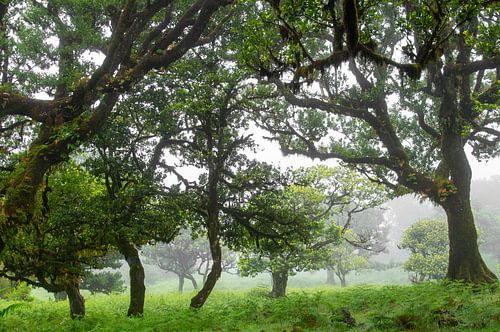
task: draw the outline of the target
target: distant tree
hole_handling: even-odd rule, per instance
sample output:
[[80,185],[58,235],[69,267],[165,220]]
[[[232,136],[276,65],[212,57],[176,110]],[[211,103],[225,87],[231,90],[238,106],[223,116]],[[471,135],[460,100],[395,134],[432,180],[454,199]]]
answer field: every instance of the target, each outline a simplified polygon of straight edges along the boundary
[[425,280],[440,279],[445,278],[448,261],[447,259],[449,247],[447,233],[448,235],[448,229],[446,221],[432,220],[421,220],[409,227],[404,233],[403,238],[399,245],[401,249],[408,249],[411,253],[409,259],[403,264],[403,270],[410,272],[410,280],[413,282],[420,282]]
[[344,234],[344,238],[340,244],[336,245],[331,248],[330,255],[325,266],[332,270],[339,279],[342,287],[347,286],[346,275],[352,271],[359,271],[367,268],[369,264],[367,258],[360,254],[361,249],[353,245],[346,241],[349,237],[353,237],[352,231],[349,231]]
[[[294,274],[298,271],[313,270],[327,267],[329,259],[335,249],[335,242],[340,242],[341,235],[349,231],[352,220],[352,216],[382,202],[385,196],[383,187],[356,176],[354,172],[340,168],[330,168],[321,166],[297,170],[294,175],[294,183],[288,187],[272,201],[267,196],[269,207],[274,209],[273,219],[279,218],[289,222],[283,224],[294,224],[295,228],[284,240],[274,239],[268,239],[257,241],[254,245],[250,245],[244,250],[239,263],[243,275],[251,275],[264,271],[271,271],[273,286],[271,297],[284,297],[289,274]],[[353,243],[359,243],[368,244],[352,235],[350,239]],[[347,219],[342,218],[343,213],[348,215]]]
[[201,256],[206,257],[205,252],[209,249],[202,240],[194,240],[188,232],[182,232],[174,241],[167,243],[160,242],[150,246],[145,246],[142,250],[142,254],[145,258],[147,264],[154,264],[164,271],[171,272],[177,275],[179,280],[178,287],[178,291],[182,292],[184,288],[184,283],[185,279],[190,280],[194,289],[198,289],[198,284],[193,274],[196,273],[199,262]]
[[87,290],[91,292],[91,294],[99,293],[110,294],[114,292],[123,292],[126,288],[120,272],[104,271],[106,272],[87,272],[83,277],[81,285],[81,289]]
[[[211,261],[210,247],[205,238],[197,238],[193,239],[191,234],[185,230],[171,242],[167,243],[159,242],[153,245],[143,247],[141,253],[145,258],[146,263],[156,265],[162,270],[167,272],[171,272],[177,275],[179,280],[178,287],[179,292],[183,292],[185,279],[191,281],[193,288],[198,290],[198,283],[195,276],[197,274],[202,277],[202,284],[204,284],[210,271]],[[235,254],[226,248],[222,249],[222,268],[224,272],[231,272],[234,270],[236,261]]]
[[[91,292],[91,294],[99,293],[110,294],[114,292],[123,292],[126,288],[120,272],[105,271],[103,272],[93,269],[85,272],[84,276],[82,278],[81,289],[87,290]],[[122,264],[117,253],[109,253],[101,259],[102,264],[100,267],[116,269],[120,268]]]

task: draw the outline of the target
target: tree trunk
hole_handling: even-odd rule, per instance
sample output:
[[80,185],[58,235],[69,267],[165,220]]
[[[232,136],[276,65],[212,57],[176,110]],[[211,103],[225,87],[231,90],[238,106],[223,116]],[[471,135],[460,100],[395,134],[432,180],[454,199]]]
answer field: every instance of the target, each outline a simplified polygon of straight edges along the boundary
[[201,290],[192,298],[190,306],[194,308],[198,308],[202,307],[205,302],[213,289],[217,281],[220,277],[222,272],[222,256],[220,243],[218,231],[219,228],[217,219],[216,231],[209,227],[209,238],[211,250],[212,258],[212,265],[211,270],[207,277],[206,281]]
[[183,275],[178,275],[178,292],[183,292],[184,284],[184,279],[185,279]]
[[496,275],[488,269],[481,256],[478,247],[476,229],[474,223],[474,219],[470,203],[462,198],[458,194],[447,199],[445,210],[447,215],[448,225],[448,232],[450,244],[448,269],[447,274],[448,279],[468,282],[473,283],[494,283],[497,279]]
[[[447,278],[451,280],[457,280],[473,283],[489,283],[496,282],[497,278],[486,266],[479,252],[475,225],[470,200],[470,188],[472,173],[464,148],[464,140],[462,136],[462,131],[467,130],[461,120],[464,115],[471,112],[465,97],[470,91],[469,76],[465,76],[460,79],[452,74],[445,74],[442,79],[442,92],[443,96],[439,116],[443,132],[441,140],[441,149],[443,157],[445,171],[441,176],[439,187],[440,196],[438,203],[445,209],[447,216],[449,240],[450,245]],[[460,52],[463,57],[467,51],[462,48]],[[461,100],[459,101],[458,91],[461,91]]]
[[189,274],[185,277],[190,280],[192,284],[194,289],[196,290],[198,289],[198,285],[196,279],[191,275]]
[[57,301],[65,301],[67,298],[68,297],[66,292],[65,291],[61,291],[59,292],[55,292],[54,295],[54,299]]
[[288,279],[288,272],[289,271],[286,270],[282,271],[272,272],[272,290],[270,294],[271,297],[276,298],[284,297],[286,294],[286,290]]
[[71,284],[66,287],[66,292],[68,296],[70,308],[70,315],[72,319],[77,319],[85,317],[85,301],[83,297],[80,293],[78,282],[74,282],[76,283]]
[[333,270],[329,269],[326,270],[327,274],[326,284],[331,285],[336,285],[335,274]]
[[127,314],[129,316],[142,316],[144,311],[145,289],[144,281],[145,277],[144,269],[140,259],[138,251],[133,244],[122,238],[118,240],[120,253],[124,255],[126,261],[129,266],[130,286],[130,302]]
[[208,196],[208,207],[207,230],[212,260],[212,267],[202,288],[191,300],[190,306],[193,308],[198,308],[202,307],[215,286],[216,282],[220,278],[222,271],[222,252],[220,242],[220,232],[219,213],[218,198],[217,183],[219,179],[218,176],[218,172],[213,164],[209,164],[209,171]]
[[337,277],[338,276],[340,281],[341,287],[346,287],[347,285],[346,279],[346,275],[343,273],[337,273]]

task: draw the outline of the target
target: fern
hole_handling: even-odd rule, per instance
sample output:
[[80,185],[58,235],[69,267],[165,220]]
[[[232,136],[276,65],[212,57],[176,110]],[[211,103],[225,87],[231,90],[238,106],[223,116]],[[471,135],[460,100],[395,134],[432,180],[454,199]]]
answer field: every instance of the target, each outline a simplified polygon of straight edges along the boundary
[[15,303],[5,307],[7,308],[0,309],[0,318],[5,316],[13,311],[14,311],[25,305],[22,303]]

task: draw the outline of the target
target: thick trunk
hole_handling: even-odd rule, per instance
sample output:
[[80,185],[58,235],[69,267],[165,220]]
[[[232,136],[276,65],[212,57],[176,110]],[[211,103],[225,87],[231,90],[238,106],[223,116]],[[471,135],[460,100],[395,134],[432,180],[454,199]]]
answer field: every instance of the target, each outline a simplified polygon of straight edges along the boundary
[[474,219],[470,203],[467,199],[460,198],[458,194],[456,194],[446,200],[445,207],[448,223],[448,230],[450,245],[447,278],[451,280],[456,280],[474,283],[491,283],[496,282],[497,278],[494,273],[489,270],[483,260],[478,249],[477,234],[474,223]]
[[119,239],[119,250],[124,256],[129,267],[130,285],[130,302],[127,315],[130,316],[142,316],[144,311],[145,289],[144,281],[145,277],[144,269],[140,259],[138,251],[133,244],[124,239]]
[[183,275],[178,275],[178,291],[182,293],[183,291],[184,285],[184,281],[185,279]]
[[189,274],[185,277],[190,280],[192,284],[194,289],[196,290],[198,289],[198,285],[196,279],[191,275]]
[[329,269],[327,269],[327,273],[326,284],[331,285],[336,285],[335,274],[333,270]]
[[85,301],[82,295],[80,294],[78,282],[74,282],[76,283],[66,286],[66,292],[68,296],[70,308],[70,315],[72,319],[76,319],[81,318],[85,316]]
[[[440,195],[438,203],[445,209],[447,216],[449,240],[450,245],[447,278],[451,280],[457,280],[474,283],[496,282],[497,278],[486,266],[479,252],[475,225],[470,200],[470,188],[472,173],[464,148],[464,140],[461,132],[467,129],[461,120],[465,116],[472,116],[470,105],[465,102],[470,91],[468,84],[470,77],[465,76],[460,79],[453,75],[444,75],[442,81],[442,88],[443,98],[440,110],[440,123],[443,129],[441,144],[445,172],[442,176],[439,186]],[[465,50],[461,48],[461,55],[466,57]],[[461,91],[461,103],[458,102],[459,96],[458,91]]]
[[282,271],[272,272],[272,290],[270,294],[271,297],[276,298],[284,297],[286,294],[286,290],[288,279],[288,272],[289,271],[286,270]]
[[55,292],[54,295],[54,299],[57,301],[65,301],[67,298],[67,293],[65,291],[61,291],[59,292]]

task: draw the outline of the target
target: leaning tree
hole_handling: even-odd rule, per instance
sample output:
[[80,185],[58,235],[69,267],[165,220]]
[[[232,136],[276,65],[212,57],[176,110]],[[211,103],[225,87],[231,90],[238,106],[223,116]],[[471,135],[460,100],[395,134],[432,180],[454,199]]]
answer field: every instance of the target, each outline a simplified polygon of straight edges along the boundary
[[241,49],[241,60],[261,74],[265,82],[277,88],[286,102],[255,105],[268,112],[261,112],[263,126],[274,133],[285,154],[297,153],[320,159],[335,158],[363,172],[372,179],[394,189],[395,194],[412,192],[430,200],[444,209],[448,219],[450,245],[447,278],[477,283],[492,282],[498,279],[486,266],[478,250],[477,237],[470,201],[471,168],[468,159],[467,146],[471,147],[472,154],[479,159],[497,156],[500,151],[498,92],[500,57],[498,53],[498,3],[489,1],[406,1],[392,2],[345,0],[341,1],[275,1],[259,2],[257,16],[249,20],[247,38]]
[[[15,235],[21,224],[29,223],[35,209],[36,195],[42,183],[44,175],[51,166],[68,159],[69,154],[100,131],[108,116],[123,93],[127,91],[150,71],[168,67],[179,59],[189,50],[213,40],[227,19],[220,9],[232,2],[215,0],[179,1],[154,0],[150,1],[43,1],[29,1],[14,0],[0,2],[0,12],[2,81],[0,96],[0,116],[2,123],[0,134],[8,140],[12,133],[25,137],[26,127],[30,124],[30,137],[20,144],[22,148],[2,151],[2,155],[22,152],[22,156],[14,159],[2,156],[2,160],[11,161],[2,165],[2,169],[7,173],[0,186],[2,215],[1,222],[0,250],[4,249],[9,237]],[[46,94],[49,98],[41,98],[39,94]]]

